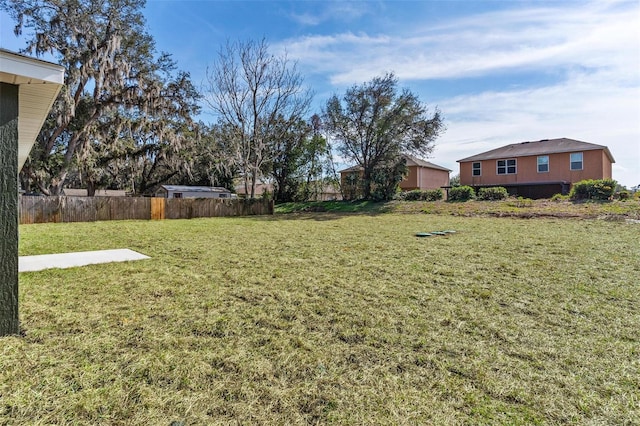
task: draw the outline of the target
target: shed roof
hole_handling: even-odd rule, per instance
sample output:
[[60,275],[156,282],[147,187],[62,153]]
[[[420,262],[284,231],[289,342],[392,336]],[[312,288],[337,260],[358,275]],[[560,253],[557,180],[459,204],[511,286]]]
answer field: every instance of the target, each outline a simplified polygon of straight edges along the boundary
[[0,82],[19,86],[18,127],[18,168],[20,169],[26,160],[40,130],[64,82],[64,68],[59,65],[33,58],[4,49],[0,49]]
[[[120,190],[100,189],[96,189],[94,196],[115,196],[122,197],[126,196],[126,190]],[[64,188],[62,193],[66,196],[88,196],[88,190],[79,188]]]
[[162,188],[168,191],[181,192],[205,192],[228,193],[232,192],[226,188],[222,187],[195,186],[175,185],[161,185],[161,189]]
[[522,142],[508,145],[456,161],[460,163],[464,162],[484,160],[498,159],[559,153],[576,152],[592,150],[604,150],[612,163],[615,161],[608,147],[567,138],[560,138],[556,139],[545,139],[537,141]]

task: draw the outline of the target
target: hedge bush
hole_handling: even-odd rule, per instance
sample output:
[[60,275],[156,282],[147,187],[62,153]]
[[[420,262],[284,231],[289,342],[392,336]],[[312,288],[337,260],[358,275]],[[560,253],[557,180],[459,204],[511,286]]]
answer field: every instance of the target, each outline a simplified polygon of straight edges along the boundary
[[457,187],[453,187],[449,190],[449,194],[448,201],[467,201],[475,198],[475,192],[473,188],[469,186],[459,186]]
[[401,193],[398,198],[407,201],[434,201],[441,200],[444,196],[442,189],[434,189],[432,190],[413,190]]
[[617,183],[614,179],[600,179],[598,180],[585,180],[575,183],[572,188],[569,195],[572,200],[583,200],[587,199],[594,200],[609,200],[614,195]]
[[503,200],[508,197],[508,193],[505,187],[488,187],[486,188],[480,188],[478,192],[477,198],[480,200]]
[[400,193],[398,198],[399,198],[406,201],[416,201],[420,200],[421,194],[422,191],[418,190],[412,190],[410,191],[402,192]]
[[438,188],[438,189],[427,190],[423,191],[423,195],[422,193],[423,198],[422,199],[426,201],[435,201],[440,200],[444,198],[444,193],[442,189]]

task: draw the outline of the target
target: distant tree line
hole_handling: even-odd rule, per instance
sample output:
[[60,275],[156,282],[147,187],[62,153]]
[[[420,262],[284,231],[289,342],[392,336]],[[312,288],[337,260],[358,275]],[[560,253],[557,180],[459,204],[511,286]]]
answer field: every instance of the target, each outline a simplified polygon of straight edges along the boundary
[[[127,189],[136,195],[150,195],[162,184],[208,185],[232,188],[240,181],[247,195],[254,198],[259,181],[271,181],[276,201],[307,200],[318,194],[327,183],[339,183],[333,158],[334,150],[363,170],[357,181],[363,198],[390,199],[406,171],[401,155],[407,153],[427,156],[444,127],[439,110],[431,112],[408,90],[399,90],[397,77],[390,73],[348,89],[343,96],[333,95],[319,113],[309,111],[313,96],[294,63],[285,56],[271,55],[267,41],[230,42],[222,46],[201,90],[195,88],[188,72],[180,71],[168,53],[156,51],[155,42],[145,27],[144,0],[0,0],[0,7],[14,19],[16,36],[24,34],[28,43],[22,52],[39,56],[49,53],[66,69],[64,88],[55,102],[20,176],[22,189],[56,196],[66,187],[84,187],[91,196],[98,189]],[[216,116],[213,124],[195,120],[205,104]]]

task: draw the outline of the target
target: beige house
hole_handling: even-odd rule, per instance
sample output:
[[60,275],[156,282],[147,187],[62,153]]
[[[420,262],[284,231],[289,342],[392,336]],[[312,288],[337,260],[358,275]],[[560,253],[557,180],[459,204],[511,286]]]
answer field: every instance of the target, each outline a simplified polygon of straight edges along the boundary
[[[449,186],[451,170],[433,163],[407,155],[403,155],[408,170],[408,174],[399,184],[400,189],[404,191],[417,190],[425,190],[436,189]],[[340,171],[342,188],[346,199],[357,198],[357,189],[353,188],[354,176],[361,177],[363,168],[360,166],[354,166]]]
[[405,155],[406,163],[409,172],[405,179],[400,182],[400,188],[405,191],[419,189],[419,190],[436,189],[443,187],[449,186],[450,182],[450,174],[451,170],[424,160],[419,159],[411,156]]
[[459,160],[460,168],[460,184],[475,187],[504,186],[510,194],[531,198],[549,198],[555,194],[568,194],[572,184],[585,179],[612,179],[612,165],[615,161],[609,149],[605,146],[564,138],[558,138],[512,144]]
[[[324,201],[341,200],[342,196],[339,190],[333,186],[325,183],[311,198],[310,201]],[[266,193],[273,196],[274,189],[274,185],[270,183],[257,183],[255,189],[254,198],[260,198]],[[245,198],[248,196],[246,192],[243,184],[235,186],[235,190],[239,197]]]

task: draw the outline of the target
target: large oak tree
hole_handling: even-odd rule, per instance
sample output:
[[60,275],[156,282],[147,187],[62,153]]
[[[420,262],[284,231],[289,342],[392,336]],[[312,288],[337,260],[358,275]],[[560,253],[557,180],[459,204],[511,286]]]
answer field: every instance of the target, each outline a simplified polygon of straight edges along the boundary
[[197,94],[185,72],[174,75],[175,64],[168,54],[157,54],[153,38],[147,33],[142,12],[145,0],[0,0],[0,5],[16,22],[15,33],[26,36],[27,44],[23,52],[38,55],[50,54],[65,67],[65,84],[39,136],[21,177],[23,184],[34,184],[45,194],[55,195],[60,193],[70,172],[77,170],[90,188],[103,182],[105,170],[127,160],[141,163],[140,167],[154,167],[158,161],[177,151],[184,140],[184,130],[197,110]]
[[[423,158],[432,152],[435,140],[444,129],[443,121],[438,108],[432,114],[427,107],[419,101],[418,97],[407,89],[398,89],[398,80],[391,72],[361,85],[354,85],[346,91],[341,100],[336,94],[328,100],[324,113],[325,126],[344,158],[357,164],[363,169],[360,182],[361,196],[366,199],[373,198],[373,189],[385,189],[376,197],[389,198],[392,194],[392,189],[400,182],[402,175],[397,171],[402,168],[402,154],[411,154]],[[387,175],[393,182],[383,179]]]

